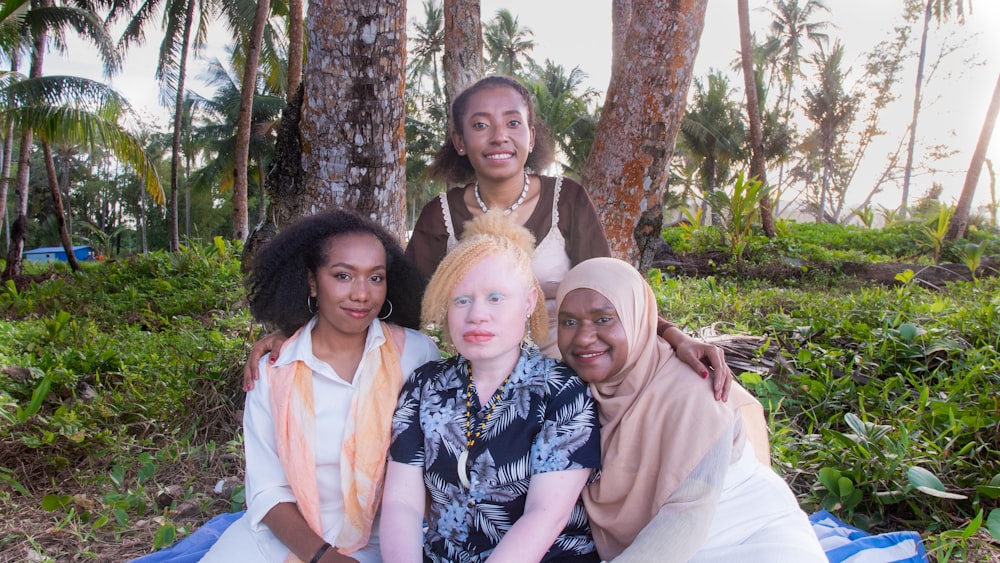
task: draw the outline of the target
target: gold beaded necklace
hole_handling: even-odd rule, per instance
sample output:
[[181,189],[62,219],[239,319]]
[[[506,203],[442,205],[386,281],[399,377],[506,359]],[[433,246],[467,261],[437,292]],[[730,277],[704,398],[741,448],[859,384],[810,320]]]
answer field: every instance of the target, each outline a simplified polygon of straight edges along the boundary
[[489,410],[480,422],[477,430],[473,434],[472,415],[472,398],[474,390],[474,381],[471,361],[468,365],[469,380],[466,391],[465,433],[466,437],[466,449],[462,451],[458,459],[458,472],[459,480],[466,488],[470,487],[467,463],[470,450],[481,435],[486,425],[492,416],[507,384],[513,372],[507,376],[494,393],[488,404],[490,405]]

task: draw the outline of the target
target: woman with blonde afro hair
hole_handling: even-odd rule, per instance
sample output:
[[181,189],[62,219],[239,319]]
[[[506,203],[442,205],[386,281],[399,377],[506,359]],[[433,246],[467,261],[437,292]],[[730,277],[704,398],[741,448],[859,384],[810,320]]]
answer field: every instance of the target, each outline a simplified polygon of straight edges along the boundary
[[[460,244],[444,258],[432,277],[423,297],[421,318],[424,326],[432,325],[441,328],[444,335],[448,334],[447,311],[451,291],[483,257],[489,256],[509,258],[514,270],[503,274],[517,274],[541,296],[542,290],[530,267],[536,239],[526,228],[510,220],[500,213],[490,213],[476,218],[468,224]],[[528,321],[529,337],[540,342],[548,337],[548,316],[544,299],[538,299]]]
[[[553,562],[595,563],[599,560],[579,494],[599,464],[599,430],[596,409],[583,381],[565,364],[542,354],[527,335],[547,335],[548,326],[543,295],[530,263],[535,238],[522,226],[499,213],[487,213],[469,222],[462,240],[443,260],[431,280],[422,303],[423,322],[440,326],[458,353],[449,358],[424,364],[404,384],[394,417],[380,525],[397,533],[381,542],[383,560],[402,563],[469,561]],[[427,505],[426,530],[422,526]]]

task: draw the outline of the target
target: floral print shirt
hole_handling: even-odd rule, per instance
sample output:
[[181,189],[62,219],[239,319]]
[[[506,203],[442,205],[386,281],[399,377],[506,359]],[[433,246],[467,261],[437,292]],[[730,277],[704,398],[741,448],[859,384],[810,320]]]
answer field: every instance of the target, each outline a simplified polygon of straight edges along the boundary
[[[600,468],[600,443],[598,414],[585,383],[565,364],[544,356],[535,349],[522,353],[480,436],[469,451],[467,465],[470,487],[466,488],[459,480],[458,459],[466,448],[466,394],[469,381],[468,362],[461,355],[423,365],[403,386],[393,421],[390,460],[421,467],[431,502],[424,545],[425,559],[436,562],[483,562],[524,511],[530,478],[537,473],[584,468]],[[542,561],[593,553],[595,549],[582,503],[579,499],[567,524]],[[474,392],[471,401],[472,427],[477,430],[492,405],[481,405]]]

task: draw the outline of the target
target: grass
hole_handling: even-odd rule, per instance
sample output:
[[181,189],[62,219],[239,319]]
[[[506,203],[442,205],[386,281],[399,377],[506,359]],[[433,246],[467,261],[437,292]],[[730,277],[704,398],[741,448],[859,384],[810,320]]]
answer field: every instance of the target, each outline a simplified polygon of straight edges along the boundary
[[[239,438],[240,371],[256,329],[243,303],[238,248],[218,241],[205,247],[191,246],[174,255],[162,253],[88,267],[74,275],[60,268],[32,271],[35,283],[0,288],[0,560],[73,561],[123,561],[186,536],[209,517],[242,507],[242,445]],[[806,511],[826,508],[854,525],[874,531],[919,530],[936,561],[988,561],[1000,558],[996,536],[1000,535],[1000,405],[996,391],[1000,385],[1000,281],[982,273],[977,281],[929,289],[904,276],[895,287],[839,284],[829,279],[787,286],[722,276],[698,279],[653,277],[659,301],[668,318],[689,329],[716,324],[722,332],[762,335],[769,340],[758,351],[761,363],[774,369],[741,375],[743,382],[763,400],[769,412],[775,468],[789,481]],[[887,247],[852,248],[870,238],[852,228],[794,225],[786,249],[820,248],[853,255],[912,260],[913,243],[887,236]],[[777,243],[752,242],[746,259],[761,260],[760,249]]]

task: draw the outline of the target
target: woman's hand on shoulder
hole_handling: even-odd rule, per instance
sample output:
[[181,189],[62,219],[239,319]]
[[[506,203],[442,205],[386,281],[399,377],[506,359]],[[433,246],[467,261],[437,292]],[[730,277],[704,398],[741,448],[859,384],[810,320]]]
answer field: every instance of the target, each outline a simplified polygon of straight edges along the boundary
[[278,352],[288,337],[280,331],[276,331],[263,337],[254,343],[252,347],[243,371],[243,389],[246,393],[254,388],[254,382],[260,377],[259,366],[260,359],[264,356],[270,353],[269,362],[273,364],[278,359]]
[[[712,377],[712,387],[715,400],[727,401],[734,374],[725,361],[725,355],[722,349],[714,345],[692,338],[676,327],[670,327],[661,335],[675,350],[679,359],[691,366],[702,378]],[[711,372],[707,369],[706,365],[711,367]]]

